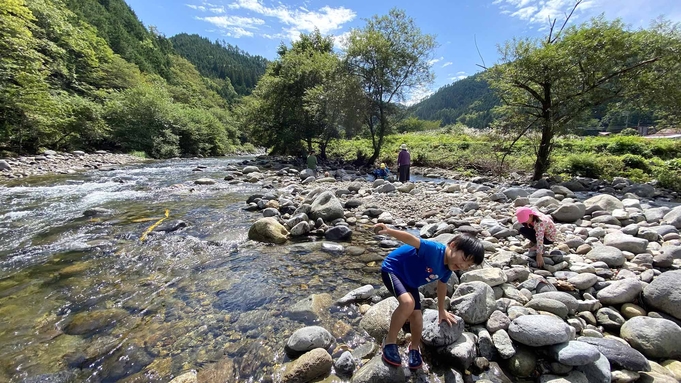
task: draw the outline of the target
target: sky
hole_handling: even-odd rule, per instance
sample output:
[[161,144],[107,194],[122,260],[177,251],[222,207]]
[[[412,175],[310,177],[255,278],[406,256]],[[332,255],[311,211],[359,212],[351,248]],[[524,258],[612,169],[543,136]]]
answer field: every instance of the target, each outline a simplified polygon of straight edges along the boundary
[[[169,37],[180,33],[197,34],[212,40],[222,40],[251,54],[275,60],[277,47],[282,43],[289,44],[301,33],[308,33],[318,28],[322,34],[334,36],[337,42],[353,28],[362,28],[366,20],[375,15],[386,15],[392,7],[402,9],[412,18],[423,33],[435,35],[438,46],[432,57],[431,68],[435,75],[435,81],[412,90],[405,103],[411,104],[427,96],[443,86],[481,71],[481,65],[492,66],[498,59],[498,46],[515,37],[540,37],[546,33],[549,19],[557,18],[559,23],[575,4],[573,0],[303,0],[125,0],[146,26],[155,26],[159,32]],[[655,19],[661,16],[675,22],[681,22],[681,0],[583,0],[571,19],[572,23],[581,23],[602,13],[607,19],[619,18],[632,28],[647,27]]]

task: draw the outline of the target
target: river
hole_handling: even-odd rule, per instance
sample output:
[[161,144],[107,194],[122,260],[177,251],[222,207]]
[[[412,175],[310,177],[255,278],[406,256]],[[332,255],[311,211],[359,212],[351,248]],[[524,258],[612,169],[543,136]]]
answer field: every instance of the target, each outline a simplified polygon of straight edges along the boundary
[[[231,184],[223,180],[226,166],[237,164],[245,158],[158,161],[124,167],[117,170],[31,178],[0,185],[0,381],[20,382],[59,381],[111,382],[154,381],[165,382],[186,371],[218,366],[239,381],[267,382],[276,381],[287,358],[283,351],[286,340],[296,329],[316,323],[330,329],[341,322],[356,329],[359,316],[352,308],[332,310],[328,316],[316,321],[297,319],[285,315],[286,309],[312,294],[329,293],[335,299],[364,284],[381,284],[375,270],[346,257],[321,252],[319,240],[278,246],[256,244],[247,240],[247,230],[261,213],[244,211],[246,197],[262,191],[262,185],[246,183]],[[167,209],[168,215],[161,226],[184,221],[189,227],[166,234],[151,233],[145,240],[141,239],[146,230],[164,217]],[[354,346],[366,340],[363,336],[349,330],[338,343]],[[105,208],[111,213],[86,218],[82,213],[93,208]],[[192,180],[208,177],[219,181],[214,185],[196,186]],[[204,167],[201,172],[191,171],[199,165]]]

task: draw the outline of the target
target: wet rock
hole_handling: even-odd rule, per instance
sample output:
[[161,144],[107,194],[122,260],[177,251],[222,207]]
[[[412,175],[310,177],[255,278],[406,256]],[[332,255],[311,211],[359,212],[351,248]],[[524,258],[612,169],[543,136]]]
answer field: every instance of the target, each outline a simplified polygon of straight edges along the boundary
[[291,363],[287,368],[282,378],[282,383],[304,383],[309,382],[319,377],[329,374],[333,365],[333,360],[327,351],[322,348],[316,348],[304,354],[299,358]]
[[70,383],[76,381],[76,374],[71,371],[62,371],[57,373],[41,374],[42,375],[32,376],[28,377],[21,380],[22,383]]
[[366,285],[359,288],[353,290],[338,300],[336,303],[340,305],[352,303],[358,301],[365,300],[369,298],[374,295],[375,291],[374,287],[371,285]]
[[4,160],[0,160],[0,171],[11,171],[12,169],[12,167]]
[[112,210],[111,210],[100,207],[96,207],[94,208],[83,211],[83,215],[85,217],[107,216],[114,214]]
[[335,226],[325,231],[325,239],[331,241],[349,241],[352,236],[352,230],[346,226]]
[[293,236],[300,236],[308,234],[311,230],[311,228],[308,222],[307,221],[303,221],[298,223],[291,229],[290,234]]
[[191,370],[176,377],[169,382],[170,383],[198,383],[197,375],[197,371],[195,370]]
[[201,178],[194,181],[194,184],[199,185],[212,185],[216,183],[217,182],[213,179],[207,178]]
[[143,348],[136,345],[127,345],[110,357],[104,360],[101,369],[101,378],[106,381],[117,381],[129,375],[133,375],[140,371],[153,362],[153,359]]
[[681,358],[681,327],[670,320],[639,316],[630,319],[623,324],[620,331],[621,337],[627,341],[631,346],[641,352],[650,359],[674,359]]
[[350,376],[354,371],[356,367],[356,363],[355,359],[350,351],[344,351],[341,355],[334,363],[334,368],[339,375],[343,375]]
[[519,377],[529,377],[533,375],[536,369],[537,360],[536,353],[532,350],[522,347],[517,350],[517,352],[507,361],[507,367],[514,376]]
[[508,331],[511,338],[515,341],[528,346],[536,347],[552,345],[566,342],[570,340],[571,334],[570,327],[560,319],[556,317],[545,315],[526,315],[517,318],[511,322]]
[[174,232],[187,227],[187,223],[181,220],[173,220],[169,221],[165,221],[160,225],[154,229],[154,231],[159,232],[163,232],[167,233]]
[[286,352],[293,355],[307,352],[317,348],[326,349],[334,345],[335,339],[329,331],[319,326],[309,326],[296,330],[289,338],[285,347]]
[[332,303],[332,297],[328,294],[325,293],[321,294],[314,294],[306,298],[299,301],[286,311],[287,316],[299,320],[304,320],[308,321],[319,320],[320,318],[328,316],[328,310]]
[[116,325],[116,323],[129,315],[127,311],[122,309],[106,309],[102,310],[97,310],[89,312],[83,312],[76,314],[64,330],[65,333],[72,335],[90,335],[97,332],[104,332]]
[[474,334],[466,332],[453,343],[437,351],[444,356],[456,367],[462,370],[467,370],[472,365],[474,360],[477,355],[477,349]]
[[249,230],[248,234],[248,238],[255,241],[269,243],[282,244],[287,241],[288,232],[284,226],[279,223],[276,219],[272,217],[260,219],[253,224]]
[[401,383],[406,382],[405,368],[396,368],[388,365],[382,360],[382,356],[380,354],[375,356],[367,363],[356,372],[351,381],[353,383]]

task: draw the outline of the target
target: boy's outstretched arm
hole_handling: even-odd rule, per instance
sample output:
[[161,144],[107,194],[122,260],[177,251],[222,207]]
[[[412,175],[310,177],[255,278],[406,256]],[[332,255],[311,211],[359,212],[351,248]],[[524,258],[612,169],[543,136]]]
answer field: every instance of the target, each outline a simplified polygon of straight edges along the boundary
[[447,292],[447,284],[442,282],[443,281],[438,280],[437,289],[438,312],[439,314],[439,322],[447,322],[450,326],[458,322],[454,314],[448,312],[445,308],[445,299]]
[[399,230],[389,228],[383,223],[377,223],[374,227],[378,234],[386,234],[391,236],[400,241],[417,249],[419,249],[420,245],[420,238],[417,237],[407,232]]

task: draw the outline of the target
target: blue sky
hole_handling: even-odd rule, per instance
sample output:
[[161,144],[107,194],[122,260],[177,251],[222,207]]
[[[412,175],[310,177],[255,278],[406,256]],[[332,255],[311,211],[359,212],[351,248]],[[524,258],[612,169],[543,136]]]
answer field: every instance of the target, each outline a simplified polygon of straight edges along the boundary
[[[497,45],[515,37],[540,36],[545,32],[549,18],[561,17],[572,8],[574,0],[397,0],[388,2],[380,0],[190,0],[126,0],[145,25],[154,26],[162,33],[169,37],[179,33],[199,34],[212,40],[221,39],[252,54],[274,60],[278,46],[282,41],[288,44],[302,32],[307,33],[318,27],[323,34],[337,36],[339,40],[353,28],[363,27],[365,20],[374,15],[384,15],[393,7],[402,9],[413,18],[424,33],[435,34],[439,46],[433,55],[432,66],[436,78],[433,84],[416,89],[409,95],[412,103],[443,86],[480,71],[481,58],[476,49],[476,43],[487,66],[497,61]],[[584,0],[572,18],[577,24],[602,13],[609,19],[620,18],[634,28],[648,26],[652,20],[660,16],[676,22],[681,21],[681,0]]]

